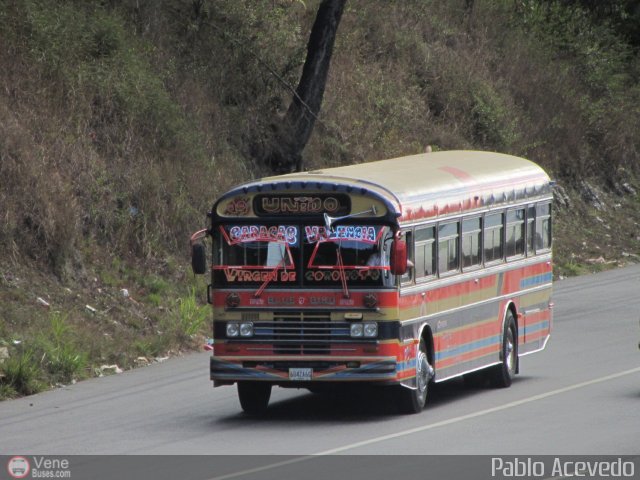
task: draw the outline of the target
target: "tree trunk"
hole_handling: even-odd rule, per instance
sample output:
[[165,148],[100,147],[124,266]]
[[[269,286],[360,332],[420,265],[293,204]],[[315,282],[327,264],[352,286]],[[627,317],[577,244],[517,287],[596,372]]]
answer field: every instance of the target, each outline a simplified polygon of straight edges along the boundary
[[347,0],[323,0],[320,4],[307,46],[307,55],[300,80],[291,104],[281,122],[272,124],[273,136],[262,155],[262,162],[276,174],[302,170],[302,152],[310,137],[321,106],[330,64],[337,29]]

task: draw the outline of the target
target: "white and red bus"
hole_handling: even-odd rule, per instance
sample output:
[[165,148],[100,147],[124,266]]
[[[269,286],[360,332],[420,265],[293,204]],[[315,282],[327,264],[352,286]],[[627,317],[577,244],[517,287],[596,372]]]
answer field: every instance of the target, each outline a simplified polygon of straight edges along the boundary
[[[213,353],[210,360],[210,374],[215,386],[237,384],[241,407],[250,414],[266,410],[272,386],[316,389],[354,382],[393,387],[401,411],[417,413],[424,408],[429,384],[465,375],[490,380],[495,386],[508,387],[518,370],[520,357],[543,349],[549,337],[552,318],[551,183],[547,174],[533,162],[509,155],[471,151],[445,151],[260,179],[237,187],[219,197],[209,214],[211,225],[192,236],[192,262],[195,273],[211,272],[208,298],[213,307]],[[212,246],[207,253],[203,237],[209,237]]]

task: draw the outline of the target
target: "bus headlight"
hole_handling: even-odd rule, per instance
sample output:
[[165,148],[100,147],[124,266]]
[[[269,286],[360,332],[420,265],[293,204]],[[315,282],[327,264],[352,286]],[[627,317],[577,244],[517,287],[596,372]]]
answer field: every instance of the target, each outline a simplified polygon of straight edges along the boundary
[[377,337],[378,333],[378,328],[377,323],[373,322],[366,322],[368,323],[364,323],[364,337],[371,338]]
[[239,324],[234,322],[231,322],[226,324],[226,333],[227,337],[238,337],[240,333],[240,328]]
[[253,327],[253,323],[249,322],[245,323],[241,323],[240,326],[240,336],[243,337],[252,337],[254,333]]
[[364,337],[363,336],[364,329],[362,323],[352,323],[350,327],[350,336],[354,338]]
[[362,338],[364,337],[369,338],[373,338],[377,337],[378,333],[378,327],[376,322],[364,322],[362,323],[352,323],[350,327],[350,336],[353,338]]

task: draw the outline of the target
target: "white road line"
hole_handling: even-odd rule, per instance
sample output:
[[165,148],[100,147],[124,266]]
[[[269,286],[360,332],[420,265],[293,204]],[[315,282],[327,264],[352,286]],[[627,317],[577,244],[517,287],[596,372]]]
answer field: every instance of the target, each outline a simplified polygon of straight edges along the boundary
[[322,451],[317,453],[267,465],[211,478],[208,480],[226,480],[306,461],[318,456],[325,456],[339,453],[369,445],[449,425],[462,422],[470,419],[487,415],[558,395],[575,390],[640,372],[640,367],[583,382],[529,397],[491,408],[414,428],[346,445],[333,449]]

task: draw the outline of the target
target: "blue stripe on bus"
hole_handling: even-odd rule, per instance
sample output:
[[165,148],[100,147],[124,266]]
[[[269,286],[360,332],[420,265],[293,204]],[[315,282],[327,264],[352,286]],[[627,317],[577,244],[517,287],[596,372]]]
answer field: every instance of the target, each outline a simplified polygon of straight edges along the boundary
[[531,334],[538,331],[545,330],[549,329],[549,321],[545,320],[545,321],[529,326],[525,326],[524,329],[524,333],[526,337],[527,334]]
[[416,361],[415,357],[412,359],[410,359],[402,362],[398,362],[396,367],[396,371],[399,373],[409,369],[414,370],[415,370],[416,366]]
[[522,279],[520,282],[520,288],[523,289],[528,288],[546,283],[552,282],[552,272],[546,272],[548,273],[541,274],[534,276]]
[[[500,335],[497,335],[447,349],[436,353],[436,360],[440,361],[475,351],[485,347],[500,343],[501,339]],[[549,329],[549,321],[545,321],[529,326],[525,326],[523,330],[524,335],[531,334],[540,331]]]
[[486,338],[462,345],[441,351],[436,353],[436,360],[438,361],[464,354],[489,346],[500,343],[500,335],[495,335]]

